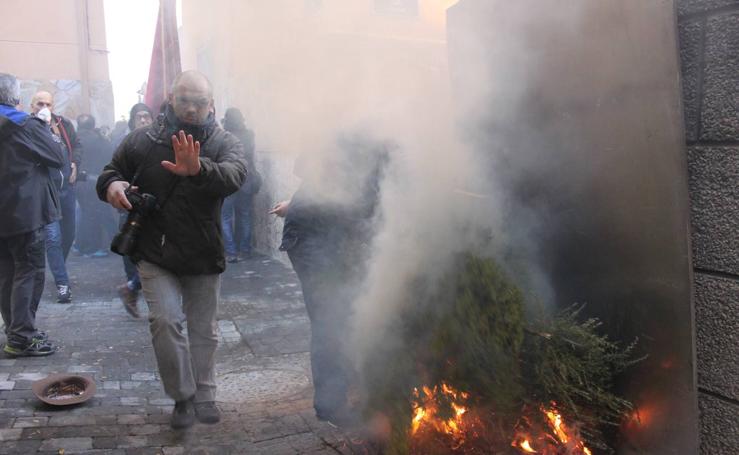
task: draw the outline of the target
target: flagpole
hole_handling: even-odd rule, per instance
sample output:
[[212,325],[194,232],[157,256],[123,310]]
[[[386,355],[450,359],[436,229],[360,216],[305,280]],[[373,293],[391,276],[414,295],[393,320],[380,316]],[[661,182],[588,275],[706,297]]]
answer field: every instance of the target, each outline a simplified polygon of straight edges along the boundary
[[167,82],[167,77],[168,73],[167,70],[167,66],[165,46],[165,36],[164,32],[165,26],[165,11],[164,2],[168,0],[160,0],[160,8],[159,15],[161,19],[159,22],[160,30],[161,44],[160,48],[162,67],[162,73],[163,77],[162,84],[162,99],[167,100],[168,91]]

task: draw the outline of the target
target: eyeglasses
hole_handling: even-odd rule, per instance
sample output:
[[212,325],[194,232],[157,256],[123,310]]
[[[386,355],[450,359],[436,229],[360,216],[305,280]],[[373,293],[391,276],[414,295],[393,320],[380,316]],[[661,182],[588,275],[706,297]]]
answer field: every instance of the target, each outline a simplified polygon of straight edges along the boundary
[[206,98],[192,98],[185,96],[176,96],[175,99],[176,103],[183,106],[183,107],[189,105],[194,105],[198,109],[204,109],[208,107],[210,103],[210,100]]

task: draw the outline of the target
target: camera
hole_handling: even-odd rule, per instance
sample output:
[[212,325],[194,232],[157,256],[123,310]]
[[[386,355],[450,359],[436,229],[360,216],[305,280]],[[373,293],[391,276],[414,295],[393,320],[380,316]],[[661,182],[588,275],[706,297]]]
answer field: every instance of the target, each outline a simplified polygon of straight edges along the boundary
[[139,193],[126,189],[125,194],[132,206],[125,222],[120,231],[113,239],[111,243],[111,250],[116,253],[122,256],[130,256],[134,251],[137,239],[140,232],[143,220],[157,209],[157,200],[155,196],[147,193]]

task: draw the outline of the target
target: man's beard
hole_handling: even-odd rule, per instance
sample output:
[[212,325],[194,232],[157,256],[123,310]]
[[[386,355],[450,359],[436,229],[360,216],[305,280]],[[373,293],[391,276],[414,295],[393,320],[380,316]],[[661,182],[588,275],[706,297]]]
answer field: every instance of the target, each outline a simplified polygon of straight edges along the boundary
[[166,108],[165,112],[166,122],[168,129],[168,133],[177,135],[180,131],[184,131],[186,135],[192,135],[195,140],[202,141],[206,139],[215,122],[215,117],[213,113],[209,112],[205,120],[199,124],[188,123],[178,118],[174,112],[174,110],[170,103]]

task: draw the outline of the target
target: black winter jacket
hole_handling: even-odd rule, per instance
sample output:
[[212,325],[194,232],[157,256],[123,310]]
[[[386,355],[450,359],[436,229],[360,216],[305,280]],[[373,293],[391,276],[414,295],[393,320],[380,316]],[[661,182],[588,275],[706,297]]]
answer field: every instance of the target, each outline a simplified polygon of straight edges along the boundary
[[97,182],[97,191],[100,199],[106,201],[108,186],[114,181],[127,181],[131,183],[139,168],[141,172],[133,185],[138,186],[140,193],[152,193],[163,207],[144,220],[132,258],[134,262],[145,260],[179,275],[193,275],[222,273],[225,269],[225,263],[221,225],[221,207],[224,198],[239,189],[246,176],[246,163],[240,142],[232,135],[213,123],[203,131],[199,139],[201,144],[200,157],[201,171],[199,175],[188,177],[175,176],[160,165],[162,160],[175,161],[171,141],[172,126],[166,117],[160,117],[159,121],[150,127],[137,129],[126,137],[114,154],[112,161],[104,169]]
[[69,155],[68,159],[75,164],[79,170],[82,160],[82,156],[84,151],[77,135],[75,128],[70,120],[60,115],[52,114],[52,120],[60,131],[61,137],[68,151]]
[[69,178],[71,174],[71,164],[74,163],[79,171],[82,163],[82,156],[84,152],[83,148],[76,131],[70,120],[60,115],[52,114],[52,127],[56,127],[59,131],[59,137],[65,147],[66,154],[65,158],[65,162],[62,168],[63,177],[64,177],[62,188],[65,189],[69,186]]
[[61,145],[56,142],[49,128],[42,120],[34,118],[7,105],[0,105],[0,215],[0,237],[8,237],[34,231],[60,218],[59,201],[56,187],[52,182],[50,173],[58,173],[64,162],[64,158]]
[[[81,167],[77,171],[87,173],[87,178],[96,177],[100,175],[105,165],[111,161],[113,150],[112,144],[97,130],[90,130],[80,129],[77,133],[77,137],[84,153],[84,160]],[[82,176],[78,175],[78,180]]]

